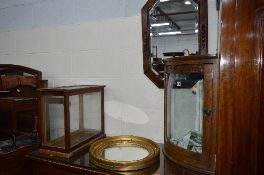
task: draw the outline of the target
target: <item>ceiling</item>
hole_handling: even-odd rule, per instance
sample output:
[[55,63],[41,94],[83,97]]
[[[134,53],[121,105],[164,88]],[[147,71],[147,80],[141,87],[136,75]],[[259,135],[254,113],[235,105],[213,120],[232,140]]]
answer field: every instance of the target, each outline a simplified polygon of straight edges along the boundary
[[185,4],[186,0],[168,0],[170,1],[160,2],[156,3],[152,9],[150,11],[150,22],[152,25],[155,24],[169,23],[169,25],[159,26],[155,26],[151,27],[151,31],[153,34],[153,36],[158,36],[158,33],[165,32],[171,32],[180,31],[182,35],[183,34],[196,34],[195,30],[198,29],[198,18],[199,20],[198,13],[198,4],[196,3],[192,0],[188,0],[189,4]]

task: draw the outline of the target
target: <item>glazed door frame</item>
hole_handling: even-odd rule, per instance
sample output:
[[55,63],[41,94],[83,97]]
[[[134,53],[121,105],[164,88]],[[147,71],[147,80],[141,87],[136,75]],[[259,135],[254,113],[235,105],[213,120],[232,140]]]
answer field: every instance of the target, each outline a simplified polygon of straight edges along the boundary
[[[218,66],[216,58],[213,62],[201,61],[201,64],[186,63],[178,63],[174,65],[166,66],[165,69],[166,74],[165,79],[165,95],[164,93],[165,101],[165,118],[164,123],[165,127],[164,134],[165,132],[164,141],[165,141],[164,148],[164,152],[167,157],[171,159],[175,162],[193,170],[209,174],[214,174],[215,170],[215,161],[216,159],[215,148],[217,121],[217,102],[218,70]],[[168,130],[170,119],[167,105],[169,105],[167,99],[168,101],[168,81],[170,74],[181,73],[193,73],[202,71],[204,75],[204,88],[203,117],[203,126],[202,149],[202,153],[197,153],[187,150],[176,145],[171,143],[168,138],[169,135]]]

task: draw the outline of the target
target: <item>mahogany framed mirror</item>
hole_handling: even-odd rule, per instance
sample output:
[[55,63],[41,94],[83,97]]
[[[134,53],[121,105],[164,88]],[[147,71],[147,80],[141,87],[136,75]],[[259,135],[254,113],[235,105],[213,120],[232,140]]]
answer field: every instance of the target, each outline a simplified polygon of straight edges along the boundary
[[208,52],[208,13],[207,0],[148,0],[141,10],[142,20],[142,29],[143,51],[143,65],[144,73],[157,87],[162,88],[164,87],[164,66],[163,59],[171,57],[195,55],[206,55]]

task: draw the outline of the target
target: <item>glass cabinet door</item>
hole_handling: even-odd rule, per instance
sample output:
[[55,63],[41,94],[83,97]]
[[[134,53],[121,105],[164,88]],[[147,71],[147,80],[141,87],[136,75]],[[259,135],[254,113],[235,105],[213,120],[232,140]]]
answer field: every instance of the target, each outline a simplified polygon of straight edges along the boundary
[[168,108],[167,112],[170,117],[169,123],[167,125],[168,140],[173,144],[177,145],[177,146],[193,152],[202,153],[202,149],[203,145],[202,141],[203,135],[203,112],[204,90],[204,73],[192,73],[186,74],[180,73],[176,73],[169,76],[168,85]]
[[190,58],[188,61],[187,58],[183,59],[176,58],[174,59],[168,59],[165,63],[165,129],[164,152],[165,156],[177,163],[185,167],[201,172],[209,172],[213,173],[215,169],[215,152],[217,120],[218,67],[218,63],[216,59],[201,59]]

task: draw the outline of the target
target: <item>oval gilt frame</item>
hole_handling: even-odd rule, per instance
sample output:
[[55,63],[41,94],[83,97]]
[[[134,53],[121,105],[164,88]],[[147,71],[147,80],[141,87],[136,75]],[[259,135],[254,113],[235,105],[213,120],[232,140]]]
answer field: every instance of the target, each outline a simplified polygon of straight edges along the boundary
[[[99,167],[106,169],[117,171],[126,171],[137,170],[149,167],[159,161],[160,150],[158,145],[154,142],[148,139],[142,137],[134,136],[116,136],[112,137],[108,137],[103,139],[101,139],[93,143],[90,148],[90,162]],[[115,146],[120,147],[134,146],[143,148],[147,150],[149,154],[145,158],[137,160],[129,161],[123,161],[109,160],[104,158],[103,156],[103,152],[106,148],[113,147]]]

